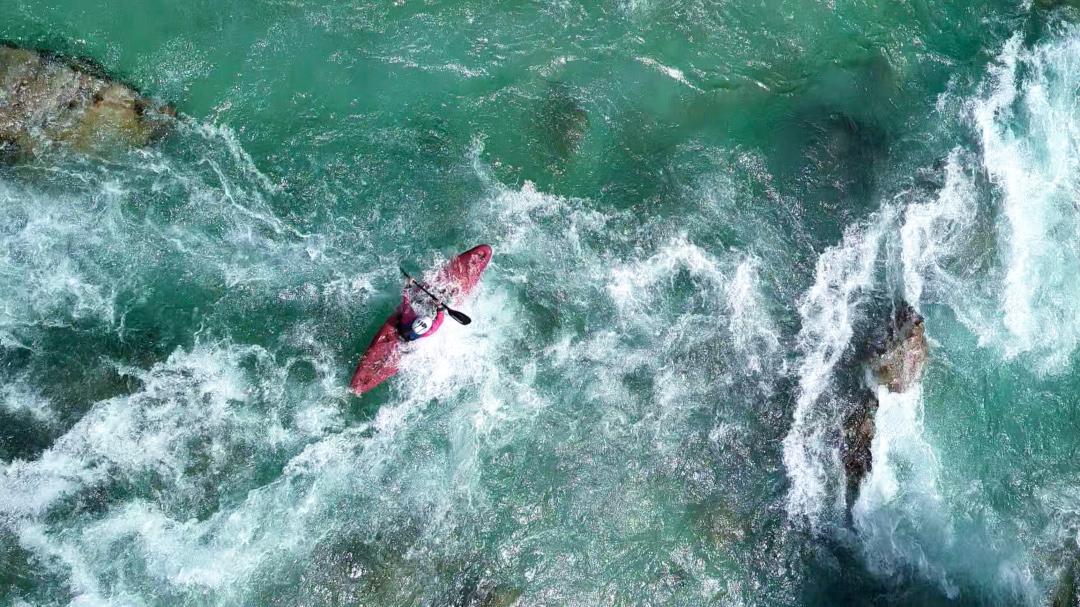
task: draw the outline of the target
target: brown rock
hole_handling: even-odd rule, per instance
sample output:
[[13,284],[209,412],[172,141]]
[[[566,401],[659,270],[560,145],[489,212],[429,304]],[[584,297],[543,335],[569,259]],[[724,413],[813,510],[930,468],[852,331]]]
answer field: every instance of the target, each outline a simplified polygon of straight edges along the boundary
[[[869,348],[867,363],[877,384],[887,386],[891,392],[902,393],[921,380],[929,355],[929,351],[922,318],[907,302],[901,302],[889,319],[882,340]],[[871,443],[875,433],[875,416],[879,404],[873,387],[863,386],[855,391],[856,406],[845,418],[842,424],[841,455],[849,488],[857,488],[861,481],[872,469]]]
[[854,410],[844,420],[842,430],[841,455],[849,487],[857,487],[863,478],[871,471],[872,465],[871,445],[875,430],[874,418],[879,404],[873,392],[867,390],[861,394],[862,399]]
[[84,154],[101,155],[119,149],[145,146],[164,135],[176,112],[167,106],[159,106],[126,85],[89,72],[88,67],[76,61],[19,48],[0,46],[0,155],[9,161],[37,157],[59,145],[68,145]]
[[477,607],[511,607],[517,603],[522,593],[520,590],[510,587],[499,586],[477,597],[474,603]]
[[870,368],[879,384],[888,386],[889,390],[896,393],[903,393],[912,385],[920,381],[929,356],[929,347],[924,333],[923,318],[906,302],[902,302],[891,319],[886,339],[882,347],[877,349],[868,362]]

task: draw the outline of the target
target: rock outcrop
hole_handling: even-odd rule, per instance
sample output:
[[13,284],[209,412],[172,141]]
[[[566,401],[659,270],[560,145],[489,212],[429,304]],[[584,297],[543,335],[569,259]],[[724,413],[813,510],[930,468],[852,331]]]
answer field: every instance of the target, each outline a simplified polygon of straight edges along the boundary
[[841,455],[851,496],[872,468],[871,444],[875,433],[875,417],[878,406],[876,391],[877,386],[886,386],[891,393],[902,393],[921,380],[929,355],[929,349],[924,330],[923,319],[908,302],[901,302],[892,312],[883,330],[876,332],[880,337],[872,342],[866,352],[865,363],[870,370],[875,386],[861,386],[854,394],[854,407],[845,418],[842,426]]
[[893,393],[903,393],[911,386],[920,381],[929,357],[929,347],[924,333],[923,318],[906,302],[902,302],[895,311],[887,330],[887,335],[884,342],[871,357],[868,364],[879,385],[886,385]]
[[87,61],[66,58],[28,49],[0,45],[0,158],[9,162],[31,159],[59,146],[68,146],[82,153],[100,155],[119,149],[146,146],[166,133],[176,112],[171,107],[156,104],[130,87],[109,78]]
[[847,415],[843,423],[841,442],[841,455],[849,490],[849,496],[853,496],[860,482],[872,469],[871,445],[875,430],[875,416],[878,406],[877,396],[871,391],[865,390],[854,410]]

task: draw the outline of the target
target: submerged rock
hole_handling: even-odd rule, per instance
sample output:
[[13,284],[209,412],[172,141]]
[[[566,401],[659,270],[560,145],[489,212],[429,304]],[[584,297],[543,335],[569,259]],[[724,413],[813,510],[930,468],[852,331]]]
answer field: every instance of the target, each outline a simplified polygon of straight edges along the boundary
[[809,138],[803,150],[807,162],[803,176],[803,185],[815,193],[826,211],[843,210],[845,215],[849,212],[846,208],[854,204],[864,204],[874,196],[876,168],[888,157],[889,139],[887,130],[868,118],[860,118],[845,112],[830,112],[823,115],[812,116],[809,126]]
[[165,135],[175,112],[170,106],[156,104],[128,86],[110,79],[88,62],[10,46],[0,46],[0,159],[9,162],[34,158],[58,146],[67,145],[79,152],[96,155],[123,148],[144,146]]
[[518,589],[506,586],[498,586],[491,588],[481,588],[472,596],[467,604],[470,607],[510,607],[516,604],[523,593]]
[[577,152],[587,133],[589,126],[589,115],[584,105],[566,85],[556,84],[549,89],[545,98],[537,109],[534,125],[538,141],[540,160],[556,172],[561,172],[562,168]]
[[492,572],[482,561],[474,561],[461,567],[457,572],[465,574],[454,576],[463,583],[455,589],[456,595],[446,603],[450,607],[510,607],[516,604],[522,595],[522,591],[512,586],[497,584],[489,577]]
[[920,381],[929,356],[929,348],[924,332],[923,319],[908,302],[901,302],[890,321],[884,342],[877,347],[867,363],[879,384],[888,386],[889,390],[896,393],[903,393],[912,385]]

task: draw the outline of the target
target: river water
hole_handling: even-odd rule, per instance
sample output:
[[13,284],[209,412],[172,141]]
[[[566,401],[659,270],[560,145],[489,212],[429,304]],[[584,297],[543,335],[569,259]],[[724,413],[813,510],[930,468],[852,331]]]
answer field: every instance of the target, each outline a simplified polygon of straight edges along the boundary
[[[1078,9],[998,0],[772,0],[760,3],[635,0],[386,1],[260,0],[197,2],[6,0],[0,12],[0,40],[86,57],[182,114],[172,135],[152,147],[98,159],[62,151],[0,171],[0,603],[16,605],[931,605],[1040,605],[1070,576],[1080,524],[1080,33]],[[346,386],[364,346],[398,302],[400,263],[424,271],[482,242],[495,252],[476,297],[463,306],[473,325],[449,324],[408,351],[398,376],[359,399]],[[924,317],[932,357],[921,383],[903,394],[881,393],[871,471],[854,492],[845,483],[838,438],[856,353],[883,303],[906,298]]]

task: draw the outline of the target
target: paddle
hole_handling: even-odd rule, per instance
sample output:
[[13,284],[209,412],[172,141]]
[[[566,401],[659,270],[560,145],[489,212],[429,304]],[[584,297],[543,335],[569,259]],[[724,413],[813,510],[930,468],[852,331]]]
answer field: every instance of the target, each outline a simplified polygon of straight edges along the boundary
[[459,311],[451,309],[431,293],[418,281],[413,278],[401,268],[399,268],[404,276],[413,284],[426,294],[443,310],[452,318],[459,323],[463,325],[467,325],[471,323],[471,318]]

